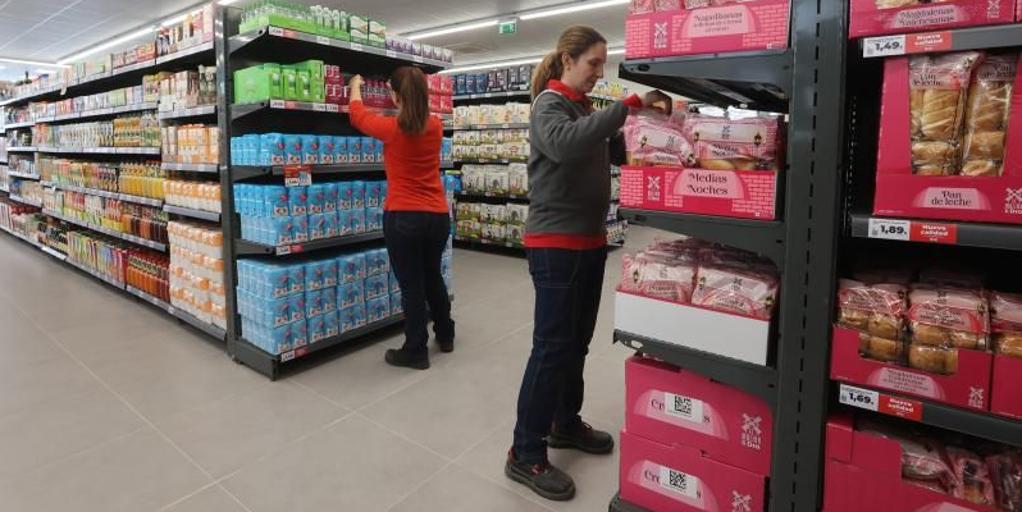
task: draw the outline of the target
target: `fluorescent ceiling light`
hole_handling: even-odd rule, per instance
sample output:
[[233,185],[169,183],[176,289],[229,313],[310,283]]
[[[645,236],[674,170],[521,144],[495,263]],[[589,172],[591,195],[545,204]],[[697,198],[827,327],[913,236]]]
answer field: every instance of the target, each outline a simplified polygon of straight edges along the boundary
[[504,18],[495,18],[487,20],[453,25],[433,30],[407,35],[406,37],[411,40],[415,40],[466,31],[482,28],[495,26]]
[[12,58],[0,57],[0,62],[5,62],[17,64],[21,64],[33,66],[46,67],[54,69],[58,69],[62,67],[67,67],[63,65],[47,62],[19,59]]
[[160,24],[161,27],[168,27],[179,24],[187,19],[188,13],[181,13],[181,14],[174,16],[163,21]]
[[608,55],[617,55],[624,54],[626,50],[624,49],[626,48],[618,48],[614,49],[608,49]]
[[520,19],[525,20],[529,20],[594,9],[618,5],[628,4],[631,0],[599,0],[597,1],[579,2],[564,6],[530,12],[523,13],[519,15]]
[[445,69],[439,72],[441,74],[446,74],[463,72],[503,67],[517,66],[521,65],[537,63],[541,61],[543,57],[534,57],[525,59],[504,61],[478,64],[464,66]]
[[233,4],[237,2],[239,0],[221,0],[217,3],[219,3],[219,5],[225,6]]
[[88,56],[148,35],[151,35],[156,29],[156,25],[151,25],[91,48],[85,51],[72,55],[60,60],[57,64],[65,64],[76,61]]

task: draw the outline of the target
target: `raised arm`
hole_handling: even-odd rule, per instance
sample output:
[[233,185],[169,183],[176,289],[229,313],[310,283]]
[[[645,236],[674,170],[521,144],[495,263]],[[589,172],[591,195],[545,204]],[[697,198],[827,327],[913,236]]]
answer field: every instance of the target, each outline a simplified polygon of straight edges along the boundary
[[560,98],[549,93],[537,100],[532,113],[530,130],[532,139],[542,153],[556,162],[568,160],[591,151],[599,144],[605,144],[609,138],[615,136],[624,123],[630,106],[642,106],[641,100],[636,96],[615,103],[603,110],[574,120]]

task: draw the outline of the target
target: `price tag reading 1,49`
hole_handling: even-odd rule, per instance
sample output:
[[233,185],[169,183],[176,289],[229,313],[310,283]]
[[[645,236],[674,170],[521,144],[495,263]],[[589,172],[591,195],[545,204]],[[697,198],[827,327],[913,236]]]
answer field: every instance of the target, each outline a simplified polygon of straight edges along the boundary
[[868,238],[902,241],[909,241],[911,237],[911,221],[875,218],[870,218],[868,225]]
[[879,408],[880,396],[878,392],[844,384],[840,384],[840,390],[839,401],[843,404],[872,411],[878,411]]
[[284,165],[285,187],[292,187],[307,186],[311,185],[311,167],[307,165]]
[[894,35],[892,36],[873,37],[863,40],[863,56],[867,58],[874,57],[881,57],[899,55],[904,55],[906,52],[906,35]]

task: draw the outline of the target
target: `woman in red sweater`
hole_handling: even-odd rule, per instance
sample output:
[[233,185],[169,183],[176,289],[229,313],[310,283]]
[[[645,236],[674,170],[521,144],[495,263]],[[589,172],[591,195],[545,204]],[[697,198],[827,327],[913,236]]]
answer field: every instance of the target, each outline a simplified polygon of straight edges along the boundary
[[443,352],[453,352],[455,335],[448,292],[441,273],[441,260],[450,232],[449,210],[440,174],[440,156],[443,133],[442,121],[428,113],[428,88],[425,76],[419,68],[404,66],[395,70],[390,79],[393,100],[400,110],[397,116],[384,116],[373,112],[363,105],[361,94],[362,77],[358,74],[351,79],[350,119],[353,127],[365,134],[382,141],[388,192],[384,208],[384,236],[393,270],[400,284],[405,321],[405,341],[401,349],[388,349],[385,359],[390,365],[422,369],[429,369],[426,303],[431,313],[437,343]]

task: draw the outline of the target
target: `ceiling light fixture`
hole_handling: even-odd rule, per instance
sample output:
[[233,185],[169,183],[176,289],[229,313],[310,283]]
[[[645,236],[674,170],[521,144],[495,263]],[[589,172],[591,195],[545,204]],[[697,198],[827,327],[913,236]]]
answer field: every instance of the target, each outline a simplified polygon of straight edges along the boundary
[[629,0],[602,0],[598,1],[578,2],[569,5],[530,12],[526,12],[519,14],[519,18],[523,20],[529,20],[547,17],[606,7],[627,4],[631,1]]
[[49,62],[19,59],[14,58],[0,57],[0,62],[6,62],[16,64],[22,64],[32,66],[46,67],[54,69],[58,69],[66,66]]
[[67,64],[110,48],[120,45],[147,35],[151,35],[156,29],[156,25],[151,25],[138,30],[91,48],[85,51],[61,59],[57,64]]
[[169,18],[161,22],[160,25],[162,27],[168,27],[176,25],[186,20],[189,12],[186,12]]
[[239,0],[221,0],[217,3],[219,3],[219,5],[225,6],[233,4],[237,2]]
[[[481,70],[503,67],[517,66],[521,65],[539,63],[543,58],[543,56],[532,57],[483,63],[472,64],[445,69],[440,71],[439,74],[447,74]],[[617,55],[625,53],[624,47],[608,48],[608,55]]]
[[449,34],[495,26],[504,18],[495,18],[481,21],[456,24],[433,30],[405,35],[409,40],[415,40]]

